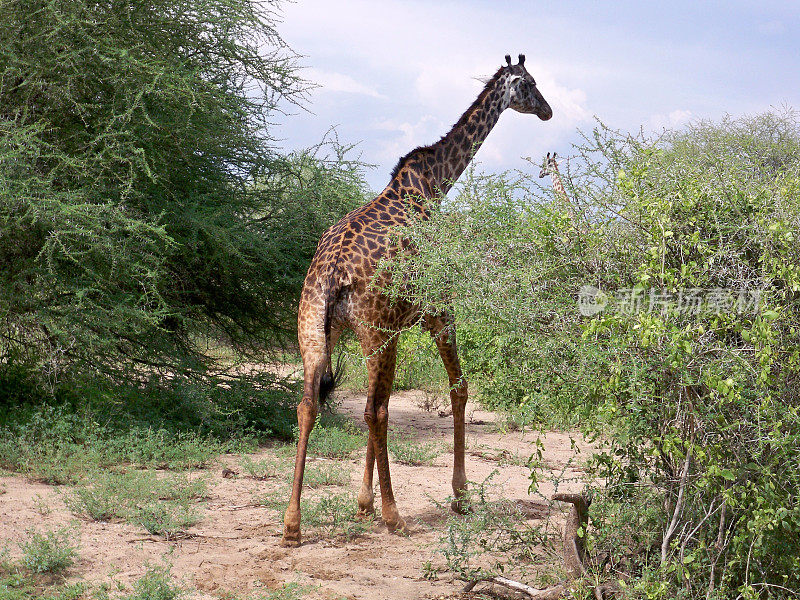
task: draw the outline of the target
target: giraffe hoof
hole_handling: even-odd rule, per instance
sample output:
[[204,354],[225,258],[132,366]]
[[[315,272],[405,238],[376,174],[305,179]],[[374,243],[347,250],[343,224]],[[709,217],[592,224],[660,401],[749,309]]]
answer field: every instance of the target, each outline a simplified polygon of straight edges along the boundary
[[396,521],[387,521],[386,524],[388,528],[390,533],[401,534],[406,532],[407,525],[404,519],[398,516]]
[[283,537],[281,541],[281,546],[286,547],[297,547],[301,545],[301,535],[299,526],[289,526],[285,526]]
[[451,503],[451,509],[458,514],[462,515],[469,514],[471,510],[467,503],[463,500],[453,500]]
[[284,537],[281,541],[281,545],[282,547],[291,548],[296,548],[300,546],[301,545],[301,541],[297,540],[288,540]]
[[285,547],[294,548],[301,546],[301,540],[299,534],[296,539],[287,537],[285,533],[281,541],[281,546]]
[[369,507],[367,508],[359,508],[355,516],[356,520],[361,521],[368,521],[373,519],[375,511],[373,507]]

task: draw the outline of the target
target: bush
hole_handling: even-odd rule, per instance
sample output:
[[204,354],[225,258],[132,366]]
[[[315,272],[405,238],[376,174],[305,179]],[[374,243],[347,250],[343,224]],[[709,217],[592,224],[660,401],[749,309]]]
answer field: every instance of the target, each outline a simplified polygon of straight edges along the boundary
[[456,198],[428,221],[398,232],[412,239],[418,250],[387,265],[401,282],[413,277],[414,287],[392,289],[435,311],[453,304],[468,378],[477,383],[482,401],[493,407],[510,407],[526,423],[583,427],[588,434],[604,436],[608,443],[593,459],[594,474],[605,484],[593,509],[595,548],[621,562],[634,597],[782,597],[785,590],[800,589],[800,477],[800,347],[797,324],[800,317],[800,123],[794,112],[715,122],[700,122],[654,140],[617,133],[599,125],[566,166],[563,179],[574,210],[563,210],[565,200],[526,176],[468,176]]
[[[0,5],[0,209],[0,407],[51,400],[83,378],[100,379],[124,389],[151,387],[156,382],[170,394],[176,386],[235,387],[237,379],[252,387],[264,384],[246,369],[232,370],[232,363],[275,357],[294,340],[297,297],[321,232],[364,199],[363,167],[333,135],[306,151],[280,154],[269,132],[277,102],[301,103],[307,84],[296,75],[295,56],[274,28],[279,15],[272,5],[255,0],[129,0],[123,8],[85,0],[54,4],[46,0],[11,0]],[[236,406],[243,418],[263,430],[276,423],[278,436],[291,436],[278,406]]]
[[165,388],[163,381],[154,380],[143,386],[113,386],[102,380],[75,380],[64,383],[65,392],[43,403],[28,403],[0,412],[0,466],[25,473],[51,483],[66,483],[78,480],[91,468],[123,463],[149,467],[184,469],[203,466],[220,453],[241,451],[252,448],[256,442],[276,437],[290,440],[294,426],[297,384],[261,375],[262,386],[240,381],[225,388],[177,380]]

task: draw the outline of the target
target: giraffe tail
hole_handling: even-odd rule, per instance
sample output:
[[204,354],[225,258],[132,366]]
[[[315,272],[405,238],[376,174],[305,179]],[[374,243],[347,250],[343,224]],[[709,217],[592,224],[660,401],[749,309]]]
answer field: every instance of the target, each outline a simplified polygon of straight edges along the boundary
[[338,354],[335,366],[334,368],[330,363],[327,371],[323,375],[320,382],[319,397],[320,404],[324,405],[336,387],[339,386],[344,376],[344,367],[342,355]]
[[335,367],[332,362],[332,355],[333,349],[330,336],[332,314],[342,288],[338,284],[334,266],[329,272],[327,289],[329,290],[326,299],[324,323],[325,340],[327,348],[327,368],[320,381],[319,394],[319,404],[324,405],[336,387],[338,387],[343,379],[344,375],[344,365],[341,353],[337,357]]

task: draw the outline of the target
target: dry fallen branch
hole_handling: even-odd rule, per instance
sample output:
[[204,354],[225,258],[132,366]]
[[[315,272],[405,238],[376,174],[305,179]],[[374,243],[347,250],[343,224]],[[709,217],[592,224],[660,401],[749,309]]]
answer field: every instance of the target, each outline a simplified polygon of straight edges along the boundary
[[532,598],[539,600],[553,600],[564,597],[564,595],[567,590],[566,586],[561,584],[544,589],[534,588],[525,584],[499,576],[476,580],[469,583],[463,588],[463,592],[470,592],[479,582],[488,582],[499,585],[522,592]]

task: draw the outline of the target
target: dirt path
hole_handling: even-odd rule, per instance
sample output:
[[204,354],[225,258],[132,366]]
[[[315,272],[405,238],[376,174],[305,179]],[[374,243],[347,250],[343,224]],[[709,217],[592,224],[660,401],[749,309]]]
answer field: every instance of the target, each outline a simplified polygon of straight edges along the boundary
[[[423,563],[444,564],[433,548],[443,532],[446,515],[435,504],[450,495],[452,452],[446,452],[436,458],[431,466],[408,466],[392,462],[392,478],[399,509],[410,525],[406,536],[390,535],[384,526],[376,523],[363,535],[351,541],[335,541],[319,535],[307,536],[301,548],[287,549],[280,547],[282,520],[280,513],[259,504],[265,493],[288,489],[288,474],[263,482],[243,475],[239,456],[223,456],[220,463],[196,475],[209,477],[208,497],[200,503],[203,519],[189,530],[187,539],[167,541],[128,523],[107,523],[76,520],[63,503],[65,489],[31,482],[19,477],[0,477],[0,549],[7,545],[13,558],[16,546],[31,528],[52,528],[74,522],[80,541],[80,561],[73,569],[74,577],[98,584],[114,581],[126,586],[143,575],[147,564],[171,563],[171,573],[199,598],[218,598],[229,591],[241,598],[255,597],[290,581],[314,586],[303,598],[349,598],[362,600],[434,598],[454,594],[463,584],[442,573],[436,582],[423,579]],[[472,408],[468,411],[467,472],[470,481],[482,481],[495,470],[496,493],[523,506],[533,519],[547,515],[547,503],[528,494],[529,471],[524,462],[535,450],[534,441],[541,435],[546,469],[579,479],[581,473],[572,466],[581,464],[588,453],[576,456],[568,433],[498,432],[494,414]],[[438,441],[452,450],[452,419],[420,410],[421,393],[412,391],[393,394],[390,412],[390,426],[422,442]],[[363,451],[339,462],[338,468],[350,471],[351,491],[357,492],[363,467]],[[363,395],[348,394],[339,408],[362,426]],[[275,450],[263,449],[251,457],[256,460],[275,455]],[[226,466],[239,473],[236,477],[222,478],[222,468]],[[554,490],[546,481],[539,488],[546,497]]]

